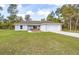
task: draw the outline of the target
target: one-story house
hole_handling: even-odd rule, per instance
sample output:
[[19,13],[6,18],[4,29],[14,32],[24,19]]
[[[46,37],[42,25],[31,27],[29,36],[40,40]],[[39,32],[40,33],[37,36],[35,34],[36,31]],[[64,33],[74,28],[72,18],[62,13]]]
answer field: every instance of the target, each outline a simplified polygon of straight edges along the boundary
[[61,31],[62,29],[62,24],[60,23],[55,23],[48,21],[42,21],[44,22],[40,21],[28,21],[30,22],[26,22],[16,23],[15,26],[15,30],[18,31],[20,30],[25,31],[39,31],[48,32]]

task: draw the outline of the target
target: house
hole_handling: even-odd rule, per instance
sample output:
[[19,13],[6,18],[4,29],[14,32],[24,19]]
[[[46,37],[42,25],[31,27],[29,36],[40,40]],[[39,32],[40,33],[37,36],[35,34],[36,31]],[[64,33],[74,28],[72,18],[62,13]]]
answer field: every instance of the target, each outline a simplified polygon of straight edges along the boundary
[[62,30],[62,26],[61,23],[55,23],[48,21],[28,21],[30,22],[26,22],[16,23],[15,26],[15,30],[17,31],[21,30],[24,31],[39,31],[48,32],[61,31]]

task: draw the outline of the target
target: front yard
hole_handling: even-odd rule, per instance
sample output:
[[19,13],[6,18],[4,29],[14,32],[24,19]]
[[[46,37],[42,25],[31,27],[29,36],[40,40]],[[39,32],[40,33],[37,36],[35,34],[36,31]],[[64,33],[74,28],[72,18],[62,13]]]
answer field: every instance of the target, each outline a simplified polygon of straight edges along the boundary
[[66,36],[53,33],[47,32],[32,33],[29,33],[24,31],[20,31],[6,30],[0,30],[0,54],[29,54],[27,55],[31,54],[36,55],[41,54],[45,55],[52,54],[50,55],[55,54],[53,55],[57,54],[55,55],[60,54],[58,55],[65,54],[79,54],[79,38],[77,38]]

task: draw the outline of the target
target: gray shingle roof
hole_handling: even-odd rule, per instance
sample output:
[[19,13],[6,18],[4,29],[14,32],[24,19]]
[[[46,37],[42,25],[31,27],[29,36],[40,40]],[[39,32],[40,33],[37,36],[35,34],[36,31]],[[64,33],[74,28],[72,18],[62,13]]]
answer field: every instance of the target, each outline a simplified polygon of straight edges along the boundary
[[[36,25],[47,24],[53,24],[53,22],[49,21],[28,21],[30,22],[26,22],[14,23],[17,24],[22,24],[33,25],[38,24]],[[59,24],[61,23],[57,23],[55,24]]]

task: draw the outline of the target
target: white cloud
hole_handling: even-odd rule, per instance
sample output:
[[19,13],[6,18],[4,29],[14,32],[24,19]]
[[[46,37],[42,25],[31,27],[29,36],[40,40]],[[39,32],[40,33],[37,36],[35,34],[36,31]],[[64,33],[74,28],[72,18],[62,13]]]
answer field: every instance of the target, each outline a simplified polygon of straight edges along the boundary
[[5,6],[4,4],[0,4],[0,5],[3,9]]
[[27,11],[26,14],[33,15],[34,15],[34,12],[30,11]]
[[21,9],[22,7],[21,3],[20,5],[19,3],[17,9]]
[[22,5],[23,4],[18,4],[17,8],[18,10],[18,12],[19,14],[23,12]]
[[25,18],[25,14],[17,14],[17,16],[21,16],[23,19],[24,20]]
[[52,11],[49,9],[41,9],[43,10],[39,10],[38,9],[37,14],[42,16],[47,17],[47,15]]
[[17,16],[21,16],[24,17],[26,15],[24,14],[17,14]]
[[65,4],[54,4],[58,7],[61,7]]

